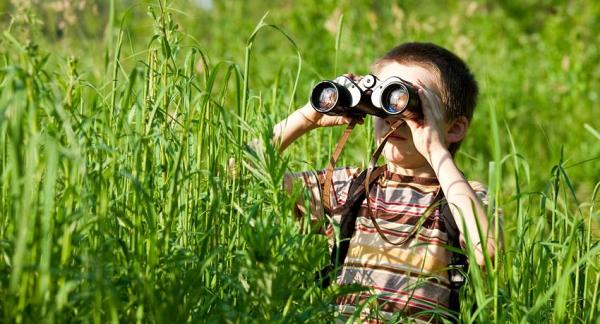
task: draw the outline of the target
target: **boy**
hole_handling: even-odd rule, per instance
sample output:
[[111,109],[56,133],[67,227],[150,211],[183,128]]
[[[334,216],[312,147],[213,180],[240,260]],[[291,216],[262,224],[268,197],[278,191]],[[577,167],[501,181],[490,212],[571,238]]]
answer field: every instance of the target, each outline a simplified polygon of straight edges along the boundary
[[[379,315],[386,319],[407,316],[417,319],[432,320],[432,314],[448,308],[450,288],[446,270],[449,264],[450,252],[446,249],[448,238],[444,221],[437,210],[424,221],[419,220],[434,199],[438,190],[442,190],[460,232],[460,241],[463,248],[468,241],[475,252],[475,262],[482,267],[485,263],[484,250],[492,259],[496,250],[493,227],[488,224],[484,207],[486,192],[481,185],[466,180],[455,164],[453,156],[466,133],[475,108],[478,89],[475,79],[462,60],[444,48],[428,43],[406,43],[395,48],[373,64],[373,73],[382,81],[394,75],[412,83],[417,89],[425,120],[408,120],[391,135],[382,153],[385,158],[387,168],[372,186],[367,196],[377,225],[366,214],[366,199],[360,208],[346,258],[336,282],[341,285],[357,284],[370,288],[367,292],[346,295],[337,299],[337,309],[346,317],[352,315],[358,306],[375,294]],[[324,210],[322,202],[325,172],[297,174],[311,194],[311,218],[318,218],[328,213],[338,224],[341,215],[332,215],[332,210],[346,201],[350,183],[360,170],[353,168],[341,168],[334,171],[330,206]],[[274,127],[274,139],[282,151],[296,139],[312,129],[350,123],[350,117],[322,115],[306,104]],[[390,128],[391,120],[373,117],[377,146]],[[392,241],[408,240],[401,245],[392,245],[382,238],[379,229]],[[290,189],[292,177],[286,179],[286,187]],[[330,224],[325,233],[331,236],[333,232]],[[477,222],[483,234],[481,239],[478,233]],[[298,204],[298,210],[305,212],[302,204]]]

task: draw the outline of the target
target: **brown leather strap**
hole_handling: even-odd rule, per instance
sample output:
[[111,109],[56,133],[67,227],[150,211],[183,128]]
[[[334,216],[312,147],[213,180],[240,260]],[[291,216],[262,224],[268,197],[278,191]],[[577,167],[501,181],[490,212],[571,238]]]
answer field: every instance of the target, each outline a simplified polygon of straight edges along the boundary
[[[374,169],[378,159],[384,148],[389,138],[405,121],[401,119],[392,124],[389,131],[385,135],[382,141],[376,150],[373,154],[368,166],[368,168],[365,180],[365,187],[368,194],[369,190],[370,177],[373,170]],[[369,199],[367,200],[368,207],[370,205]]]
[[351,133],[358,120],[355,118],[353,118],[348,125],[345,130],[338,142],[334,151],[330,159],[328,166],[326,170],[326,175],[324,184],[323,199],[323,204],[326,210],[332,210],[331,205],[331,193],[333,185],[332,177],[333,175],[333,170],[341,152]]

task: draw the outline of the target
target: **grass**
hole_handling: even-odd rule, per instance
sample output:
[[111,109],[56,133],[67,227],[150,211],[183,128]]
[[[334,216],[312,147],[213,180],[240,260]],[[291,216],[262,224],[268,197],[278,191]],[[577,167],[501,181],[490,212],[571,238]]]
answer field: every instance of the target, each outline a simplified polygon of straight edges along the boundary
[[[598,5],[593,3],[453,2],[434,4],[350,1],[329,2],[303,1],[300,10],[284,0],[275,4],[223,1],[207,12],[197,8],[188,1],[95,2],[103,19],[92,19],[81,12],[79,24],[64,29],[61,35],[54,33],[47,8],[0,6],[4,10],[0,57],[0,312],[3,322],[278,322],[329,321],[334,315],[328,308],[335,296],[351,288],[320,290],[313,284],[313,275],[328,259],[325,239],[308,231],[308,221],[293,218],[293,204],[301,189],[290,198],[281,191],[282,176],[289,171],[323,167],[341,129],[317,130],[296,142],[283,157],[269,144],[259,151],[247,151],[246,144],[255,137],[269,143],[273,124],[304,102],[313,83],[343,71],[367,72],[371,61],[402,40],[430,40],[455,50],[473,67],[483,91],[469,138],[463,145],[457,161],[469,177],[488,182],[491,200],[504,209],[505,251],[486,275],[472,267],[461,310],[462,322],[595,322],[599,315],[600,258],[598,240],[600,182],[598,125],[598,53],[595,49]],[[372,128],[369,122],[355,131],[339,164],[364,165],[372,146]]]

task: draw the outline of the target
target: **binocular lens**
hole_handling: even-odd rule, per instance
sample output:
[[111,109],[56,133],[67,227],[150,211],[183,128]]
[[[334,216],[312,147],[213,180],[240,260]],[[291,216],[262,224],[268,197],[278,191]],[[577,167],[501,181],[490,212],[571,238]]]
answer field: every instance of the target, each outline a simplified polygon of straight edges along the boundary
[[311,104],[316,111],[327,114],[340,114],[342,110],[350,104],[351,96],[347,89],[334,82],[328,81],[321,81],[313,90],[310,100]]
[[332,87],[327,87],[329,88],[324,88],[321,92],[319,96],[319,106],[322,110],[327,111],[331,110],[336,104],[338,100],[338,92],[336,88]]
[[399,84],[395,84],[395,85],[388,87],[384,92],[382,96],[382,105],[384,110],[389,114],[393,115],[401,113],[405,110],[409,102],[410,96],[408,90],[405,85]]

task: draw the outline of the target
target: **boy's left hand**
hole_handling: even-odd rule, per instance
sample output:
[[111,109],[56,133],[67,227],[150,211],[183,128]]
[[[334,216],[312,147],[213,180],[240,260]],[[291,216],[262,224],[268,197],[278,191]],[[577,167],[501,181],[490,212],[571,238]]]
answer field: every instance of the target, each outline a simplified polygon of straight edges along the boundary
[[441,100],[435,93],[427,89],[421,84],[413,84],[418,92],[424,116],[424,120],[407,119],[406,122],[411,130],[414,145],[418,152],[422,155],[431,163],[431,154],[438,149],[442,149],[446,150],[447,146],[445,132],[446,126],[444,112]]

